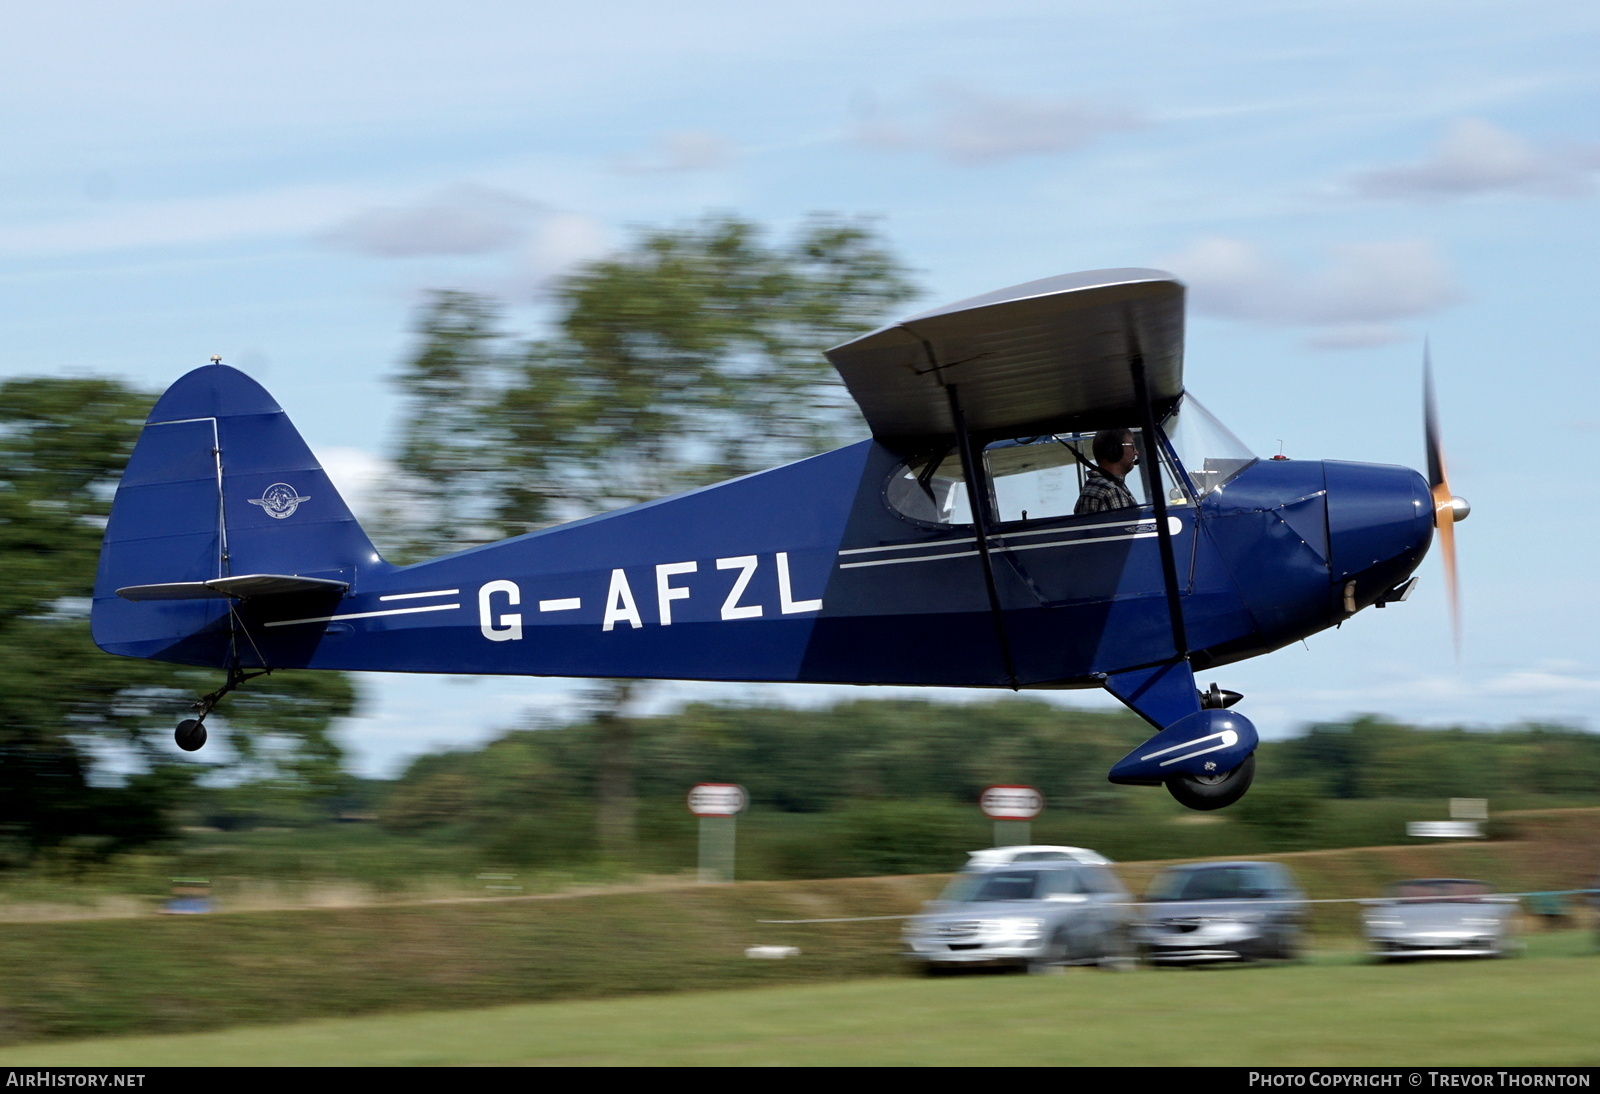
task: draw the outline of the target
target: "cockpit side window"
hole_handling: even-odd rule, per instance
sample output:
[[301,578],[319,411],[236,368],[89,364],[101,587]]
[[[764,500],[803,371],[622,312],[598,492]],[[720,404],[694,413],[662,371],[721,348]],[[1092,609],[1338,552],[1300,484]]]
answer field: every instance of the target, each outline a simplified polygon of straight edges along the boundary
[[891,508],[902,515],[923,522],[951,525],[972,523],[968,492],[959,454],[952,446],[919,457],[899,466],[891,477],[886,489],[886,499]]
[[[1000,440],[984,447],[985,490],[994,521],[1002,524],[1083,516],[1103,518],[1106,512],[1148,505],[1143,466],[1124,467],[1118,476],[1108,454],[1113,443],[1126,437],[1141,464],[1150,457],[1141,429],[1107,430],[1097,458],[1095,432],[1053,434]],[[918,521],[948,525],[972,524],[970,499],[958,451],[953,446],[909,460],[895,471],[886,487],[886,501],[897,513]],[[1168,505],[1186,505],[1190,500],[1181,476],[1175,475],[1164,446],[1160,446],[1161,481],[1168,490]]]

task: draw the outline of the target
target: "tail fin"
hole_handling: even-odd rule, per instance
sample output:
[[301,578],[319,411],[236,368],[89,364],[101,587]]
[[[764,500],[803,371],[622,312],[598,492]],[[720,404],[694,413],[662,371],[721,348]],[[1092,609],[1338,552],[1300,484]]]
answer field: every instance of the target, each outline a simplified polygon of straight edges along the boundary
[[[378,554],[287,416],[260,385],[227,365],[210,365],[183,376],[168,389],[151,412],[115,495],[100,555],[92,616],[93,639],[106,652],[194,664],[228,665],[234,657],[229,594],[240,595],[240,587],[302,593],[314,586],[335,592],[354,583],[359,570],[379,563]],[[241,581],[254,576],[279,580]]]

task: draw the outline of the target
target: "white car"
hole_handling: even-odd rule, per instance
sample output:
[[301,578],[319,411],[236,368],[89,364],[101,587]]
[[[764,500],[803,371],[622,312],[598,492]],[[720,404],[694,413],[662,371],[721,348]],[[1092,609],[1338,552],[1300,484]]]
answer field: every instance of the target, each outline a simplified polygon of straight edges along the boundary
[[1418,879],[1391,884],[1383,899],[1369,902],[1363,918],[1370,955],[1381,961],[1420,957],[1476,956],[1497,957],[1513,951],[1512,924],[1516,906],[1516,898],[1497,896],[1486,882],[1466,879]]
[[1027,846],[972,852],[968,865],[921,914],[907,921],[902,933],[906,956],[931,973],[965,967],[1007,965],[1038,972],[1069,964],[1096,964],[1120,969],[1132,965],[1133,951],[1127,928],[1134,908],[1129,895],[1104,856],[1079,847]]

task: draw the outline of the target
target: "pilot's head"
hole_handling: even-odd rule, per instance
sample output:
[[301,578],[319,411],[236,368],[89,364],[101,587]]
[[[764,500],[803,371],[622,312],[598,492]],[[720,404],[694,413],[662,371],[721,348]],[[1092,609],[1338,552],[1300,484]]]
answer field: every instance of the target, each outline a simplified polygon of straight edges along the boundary
[[1095,435],[1092,446],[1094,459],[1101,469],[1120,476],[1125,476],[1137,462],[1136,448],[1131,430],[1123,428],[1101,430]]

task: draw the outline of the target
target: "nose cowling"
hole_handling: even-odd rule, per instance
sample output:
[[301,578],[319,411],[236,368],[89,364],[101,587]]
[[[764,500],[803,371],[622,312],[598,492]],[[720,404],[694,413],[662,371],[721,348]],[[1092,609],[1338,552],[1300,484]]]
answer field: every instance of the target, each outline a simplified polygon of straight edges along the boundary
[[1434,506],[1426,480],[1415,470],[1397,466],[1328,461],[1324,463],[1329,527],[1330,567],[1335,599],[1347,614],[1351,601],[1358,607],[1369,605],[1409,576],[1427,552],[1434,530]]

